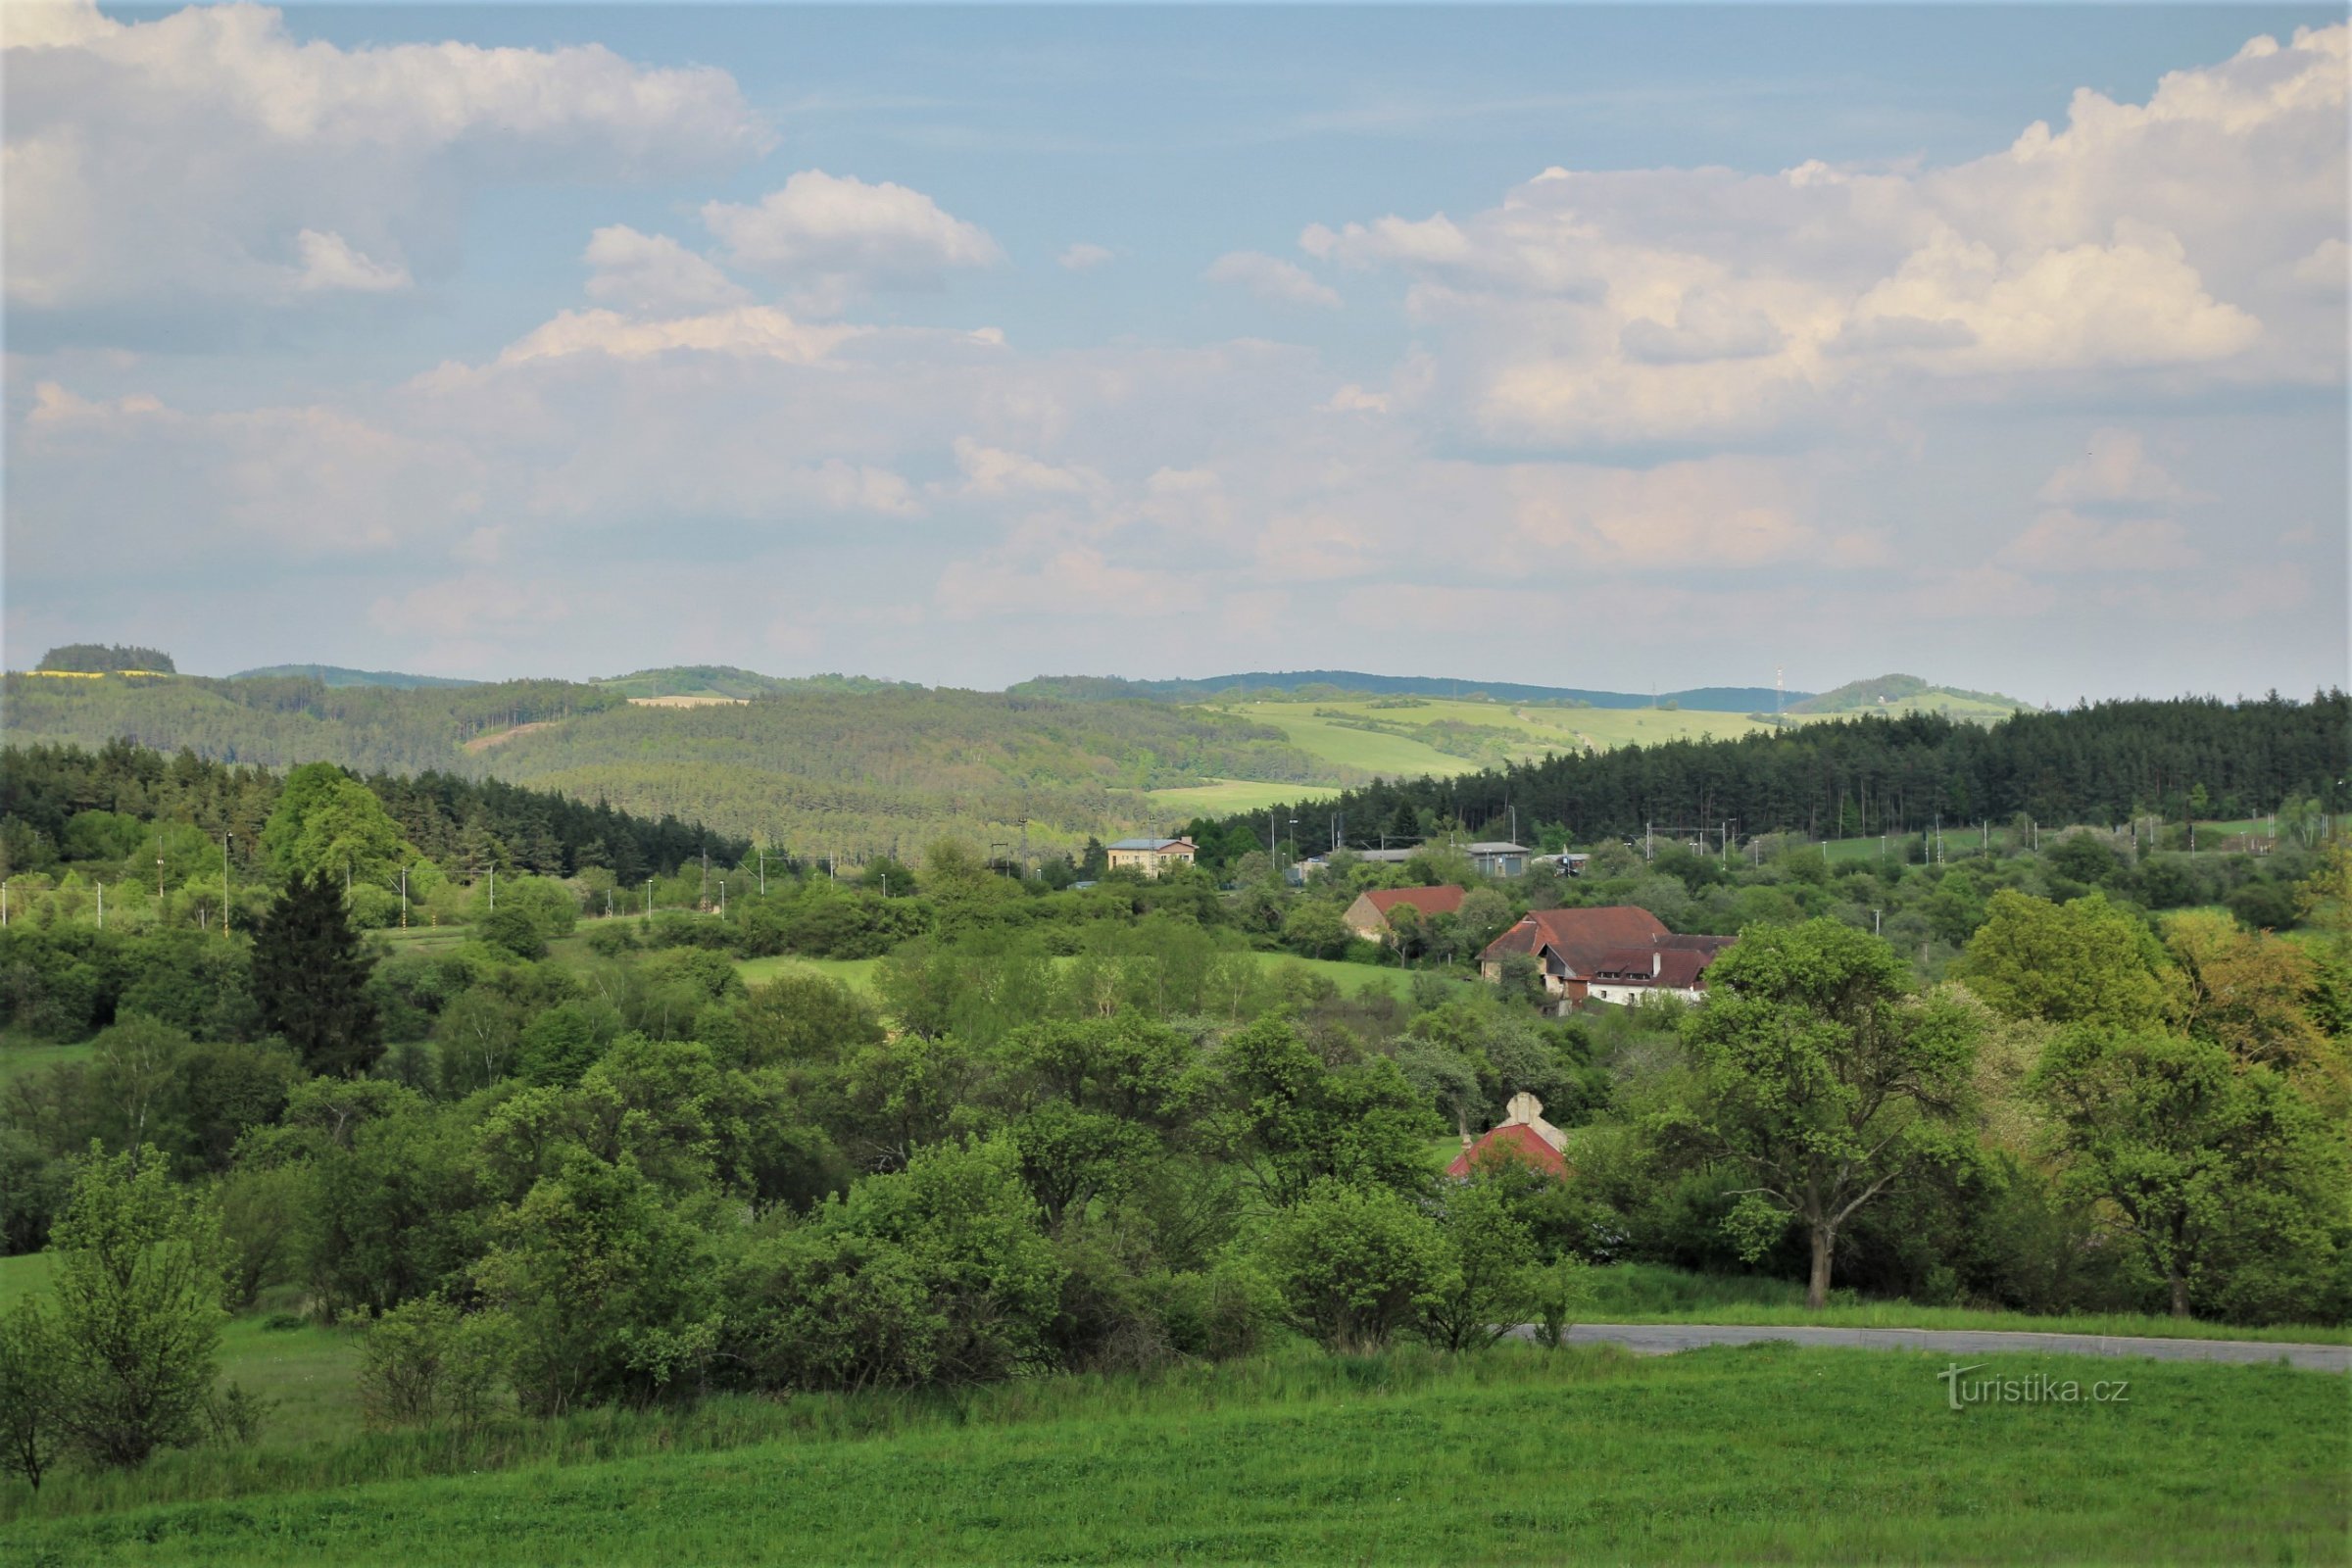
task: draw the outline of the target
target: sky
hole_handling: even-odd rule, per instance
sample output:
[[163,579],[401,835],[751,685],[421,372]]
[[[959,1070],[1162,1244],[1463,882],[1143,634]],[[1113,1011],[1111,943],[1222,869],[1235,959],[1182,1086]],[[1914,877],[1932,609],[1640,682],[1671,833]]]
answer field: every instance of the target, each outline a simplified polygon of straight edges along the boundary
[[710,662],[992,688],[1044,672],[1160,677],[1323,666],[1624,690],[1774,682],[1808,691],[1893,670],[2054,704],[2120,695],[2303,693],[2347,680],[2347,30],[2342,7],[1201,7],[112,6],[9,0],[4,52],[5,660],[20,669],[68,640],[157,645],[196,673],[309,662],[493,679]]

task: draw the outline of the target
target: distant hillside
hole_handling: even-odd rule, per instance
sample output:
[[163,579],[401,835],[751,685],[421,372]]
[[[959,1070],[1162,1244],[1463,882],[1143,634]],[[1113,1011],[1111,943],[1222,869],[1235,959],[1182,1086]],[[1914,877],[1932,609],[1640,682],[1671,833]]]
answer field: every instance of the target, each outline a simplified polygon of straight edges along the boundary
[[[1281,695],[1322,695],[1313,688],[1325,688],[1330,694],[1405,695],[1439,698],[1467,698],[1479,695],[1513,703],[1570,703],[1601,709],[1631,710],[1671,704],[1683,710],[1743,713],[1772,710],[1783,695],[1764,687],[1709,687],[1644,694],[1443,677],[1382,675],[1342,669],[1281,672],[1250,672],[1189,680],[1127,680],[1109,677],[1042,676],[1009,689],[1012,694],[1054,696],[1078,702],[1140,698],[1182,702]],[[1789,691],[1784,698],[1791,703],[1812,694]]]
[[282,664],[242,670],[227,678],[234,680],[276,678],[301,678],[315,680],[330,688],[442,689],[474,686],[482,683],[468,680],[393,671],[365,670],[324,664]]
[[629,698],[700,697],[744,700],[785,692],[871,693],[926,690],[919,685],[833,673],[794,678],[770,676],[733,666],[696,665],[645,669],[597,681],[598,686]]
[[1799,715],[1877,711],[1896,712],[1919,711],[1944,712],[1956,717],[1984,717],[2032,710],[2032,705],[2000,694],[1934,686],[1920,677],[1896,673],[1849,683],[1788,705],[1787,712]]
[[172,656],[159,650],[139,646],[74,644],[51,649],[36,667],[46,671],[70,673],[137,672],[171,674],[176,671]]

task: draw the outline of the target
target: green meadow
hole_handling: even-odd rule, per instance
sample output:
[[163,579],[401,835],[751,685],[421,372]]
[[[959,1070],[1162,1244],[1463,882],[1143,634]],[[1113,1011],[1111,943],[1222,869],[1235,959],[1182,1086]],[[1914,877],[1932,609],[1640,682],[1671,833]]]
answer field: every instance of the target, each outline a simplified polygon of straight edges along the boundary
[[2342,1458],[2352,1420],[2340,1377],[2277,1368],[2039,1356],[1997,1357],[1980,1376],[2127,1386],[2119,1400],[1949,1406],[1940,1356],[1763,1346],[1642,1359],[1608,1348],[1548,1352],[1515,1345],[1457,1358],[1411,1350],[1356,1359],[1300,1353],[1148,1376],[1041,1378],[954,1396],[713,1399],[687,1411],[618,1412],[468,1438],[391,1433],[296,1452],[174,1455],[118,1487],[61,1477],[38,1496],[6,1493],[6,1531],[18,1562],[240,1564],[623,1562],[1474,1562],[1541,1560],[1851,1562],[2340,1561],[2352,1514]]

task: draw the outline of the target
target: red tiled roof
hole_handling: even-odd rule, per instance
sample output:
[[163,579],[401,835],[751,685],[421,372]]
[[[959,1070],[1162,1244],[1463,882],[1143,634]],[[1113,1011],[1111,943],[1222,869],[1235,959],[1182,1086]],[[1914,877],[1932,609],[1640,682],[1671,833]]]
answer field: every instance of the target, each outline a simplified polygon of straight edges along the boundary
[[1524,1123],[1506,1123],[1492,1130],[1463,1152],[1448,1166],[1446,1173],[1449,1178],[1466,1179],[1476,1164],[1491,1158],[1519,1158],[1551,1175],[1564,1178],[1567,1174],[1566,1160],[1533,1127]]
[[1364,895],[1384,919],[1398,906],[1410,906],[1424,917],[1457,912],[1465,895],[1464,888],[1455,885],[1381,890]]
[[1492,943],[1482,954],[1482,959],[1492,962],[1510,955],[1549,948],[1566,963],[1573,977],[1590,976],[1611,950],[1638,946],[1647,949],[1659,938],[1672,935],[1656,916],[1641,907],[1628,906],[1534,911]]

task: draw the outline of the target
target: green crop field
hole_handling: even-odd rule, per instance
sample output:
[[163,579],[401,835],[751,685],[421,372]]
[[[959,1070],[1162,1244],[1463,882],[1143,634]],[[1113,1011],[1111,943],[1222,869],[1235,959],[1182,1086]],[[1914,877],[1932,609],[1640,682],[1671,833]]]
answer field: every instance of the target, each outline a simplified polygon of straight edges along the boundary
[[[1396,777],[1448,776],[1506,761],[1531,761],[1549,755],[1699,737],[1731,738],[1767,728],[1742,714],[1666,710],[1569,709],[1446,699],[1352,698],[1249,703],[1227,706],[1224,710],[1282,730],[1293,745],[1337,767]],[[1278,790],[1268,805],[1298,797]],[[1464,726],[1448,735],[1430,726]],[[1463,755],[1461,746],[1476,748],[1478,756]]]
[[813,971],[837,980],[862,994],[871,995],[873,988],[873,973],[879,959],[822,959],[784,956],[741,960],[735,967],[747,985],[763,983],[786,971]]
[[1141,794],[1147,811],[1171,828],[1196,816],[1217,816],[1263,809],[1303,801],[1323,799],[1338,792],[1333,786],[1223,779],[1201,786],[1161,789]]
[[[1949,1406],[1942,1356],[1762,1346],[1643,1359],[1606,1348],[1551,1352],[1513,1346],[1459,1359],[1404,1350],[1367,1359],[1299,1355],[1135,1378],[1060,1378],[981,1390],[961,1399],[711,1400],[701,1412],[606,1413],[553,1449],[516,1439],[362,1441],[276,1465],[167,1456],[143,1490],[60,1478],[36,1499],[21,1488],[6,1494],[7,1531],[17,1561],[72,1563],[1324,1561],[2341,1561],[2351,1489],[2341,1463],[2352,1420],[2339,1377],[2276,1368],[2005,1355],[1980,1373],[2083,1390],[2079,1401]],[[2086,1391],[2120,1381],[2124,1397],[2092,1402]]]

